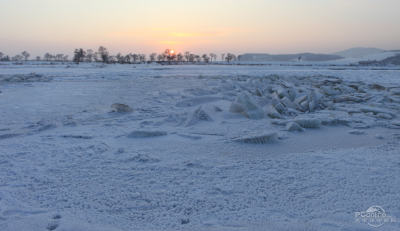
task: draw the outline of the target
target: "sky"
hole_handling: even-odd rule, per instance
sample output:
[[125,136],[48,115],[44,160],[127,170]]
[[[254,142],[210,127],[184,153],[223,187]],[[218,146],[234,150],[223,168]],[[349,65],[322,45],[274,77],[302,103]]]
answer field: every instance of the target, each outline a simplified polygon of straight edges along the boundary
[[148,53],[161,52],[167,48],[174,49],[179,52],[188,51],[199,53],[215,53],[232,52],[237,54],[250,52],[265,53],[277,53],[314,52],[329,53],[353,47],[376,47],[384,49],[400,49],[400,0],[0,0],[0,51],[11,55],[27,50],[33,55],[41,55],[46,52],[71,54],[74,48],[96,49],[101,45],[106,46],[112,53],[123,52]]

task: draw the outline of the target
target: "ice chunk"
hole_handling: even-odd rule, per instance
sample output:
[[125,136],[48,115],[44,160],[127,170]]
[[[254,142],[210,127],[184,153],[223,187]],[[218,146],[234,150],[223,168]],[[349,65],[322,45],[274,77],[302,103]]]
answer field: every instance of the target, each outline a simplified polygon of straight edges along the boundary
[[331,118],[327,117],[329,118],[321,118],[321,121],[322,125],[333,126],[341,125],[348,126],[350,124],[350,120],[345,118],[346,119],[335,118]]
[[263,94],[262,91],[258,88],[257,88],[254,93],[255,95],[260,97],[264,95]]
[[393,125],[389,127],[393,128],[397,128],[400,129],[400,120],[395,120],[391,122],[391,125]]
[[298,97],[294,100],[294,103],[299,104],[306,100],[307,100],[307,95],[302,95]]
[[377,118],[389,120],[393,118],[393,116],[389,114],[385,113],[378,113],[376,116]]
[[264,118],[264,111],[256,106],[256,105],[247,94],[241,94],[231,105],[229,111],[235,113],[239,113],[251,119],[260,119]]
[[392,116],[394,116],[394,114],[390,111],[384,109],[373,107],[367,106],[360,108],[361,112],[367,113],[371,113],[375,115],[380,114],[378,113],[383,113],[388,114]]
[[292,122],[296,122],[298,124],[303,128],[320,128],[321,126],[321,120],[317,119],[309,118],[310,119],[304,118],[306,119],[296,119]]
[[296,106],[289,98],[285,97],[281,99],[281,102],[285,107],[295,109],[296,107]]
[[395,95],[399,95],[400,97],[400,88],[393,88],[391,89],[390,90],[390,94]]
[[289,95],[287,91],[283,87],[279,87],[276,91],[276,93],[279,97],[280,98],[289,97]]
[[336,95],[337,95],[341,94],[341,91],[332,87],[328,86],[322,86],[321,89],[325,95],[331,96]]
[[211,117],[203,110],[201,106],[200,106],[191,114],[189,119],[188,120],[186,124],[186,126],[190,126],[196,124],[201,121],[213,121]]
[[359,103],[365,101],[364,99],[358,97],[347,95],[343,95],[345,96],[339,96],[334,98],[333,101],[336,103],[350,102]]
[[317,102],[313,99],[309,101],[308,106],[310,112],[314,112],[317,107]]
[[286,129],[288,131],[304,131],[304,130],[298,123],[294,122],[289,122],[288,124],[287,122]]
[[374,83],[376,84],[370,84],[369,87],[370,89],[379,90],[381,91],[387,89],[383,86],[381,85]]
[[277,119],[282,118],[281,114],[271,105],[270,104],[267,108],[266,112],[269,117],[272,118]]
[[308,110],[309,110],[309,105],[310,105],[308,100],[306,100],[301,103],[300,104],[300,108],[299,109],[304,112]]
[[274,105],[274,107],[279,113],[283,114],[287,111],[286,110],[285,106],[281,103],[278,103]]
[[264,134],[260,135],[250,135],[234,139],[235,142],[245,143],[254,144],[264,144],[271,143],[277,141],[278,137],[277,133],[276,132],[273,132]]
[[287,90],[289,98],[291,101],[294,101],[296,97],[296,92],[295,88],[291,87],[290,86]]

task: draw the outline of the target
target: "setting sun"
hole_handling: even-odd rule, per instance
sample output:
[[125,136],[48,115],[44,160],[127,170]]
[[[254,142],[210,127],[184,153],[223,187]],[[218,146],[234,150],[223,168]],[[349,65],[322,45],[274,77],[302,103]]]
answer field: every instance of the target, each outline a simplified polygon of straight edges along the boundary
[[175,53],[175,52],[172,48],[170,51],[170,55],[174,55]]

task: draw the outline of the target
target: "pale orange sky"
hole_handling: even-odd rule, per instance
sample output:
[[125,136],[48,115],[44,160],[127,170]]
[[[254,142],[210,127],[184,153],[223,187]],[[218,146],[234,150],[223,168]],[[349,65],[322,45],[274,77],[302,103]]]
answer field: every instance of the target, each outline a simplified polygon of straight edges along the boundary
[[162,51],[166,48],[172,48],[178,51],[207,52],[227,52],[242,53],[246,52],[289,53],[308,51],[313,52],[332,52],[356,46],[375,47],[386,49],[400,49],[400,17],[398,12],[400,8],[400,0],[199,0],[195,1],[189,0],[61,0],[0,0],[0,14],[3,18],[0,22],[0,51],[13,55],[27,49],[34,55],[41,55],[45,52],[58,53],[71,53],[73,49],[79,47],[96,49],[100,45],[107,46],[112,53],[123,52],[149,53]]

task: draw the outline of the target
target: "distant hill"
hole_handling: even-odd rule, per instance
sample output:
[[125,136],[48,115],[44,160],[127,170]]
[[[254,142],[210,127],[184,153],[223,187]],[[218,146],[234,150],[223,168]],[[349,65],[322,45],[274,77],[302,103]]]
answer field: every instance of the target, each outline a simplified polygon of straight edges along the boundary
[[276,61],[280,62],[301,61],[326,61],[342,59],[344,57],[338,56],[340,55],[328,54],[319,54],[309,53],[287,54],[279,54],[275,55],[271,54],[253,53],[249,53],[247,54],[239,55],[239,61],[263,62]]
[[400,65],[400,54],[397,54],[397,55],[390,57],[387,58],[383,60],[379,61],[373,60],[375,61],[360,61],[359,64],[362,65],[380,65],[378,66],[385,65]]
[[385,50],[376,48],[371,48],[355,47],[357,48],[352,48],[338,52],[332,54],[334,55],[338,55],[347,58],[361,58],[366,56],[373,55],[385,52]]

